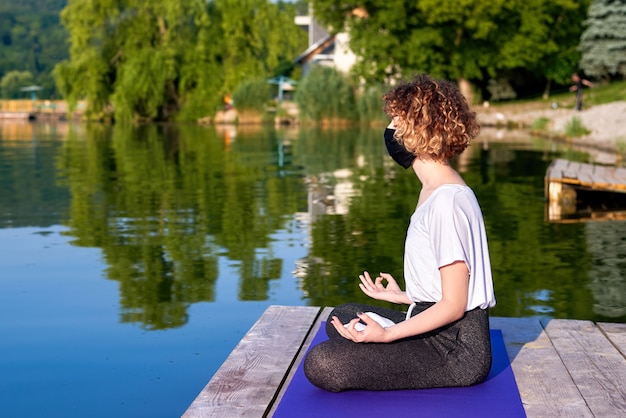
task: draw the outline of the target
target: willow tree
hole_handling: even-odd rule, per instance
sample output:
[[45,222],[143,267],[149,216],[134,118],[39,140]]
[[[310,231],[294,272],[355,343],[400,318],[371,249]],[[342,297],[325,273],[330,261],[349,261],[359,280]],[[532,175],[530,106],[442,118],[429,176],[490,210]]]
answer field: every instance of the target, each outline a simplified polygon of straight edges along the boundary
[[[366,2],[343,0],[313,0],[314,13],[317,19],[331,27],[333,31],[348,31],[351,39],[350,47],[360,59],[354,69],[357,75],[368,80],[384,81],[418,72],[427,72],[437,77],[456,80],[463,86],[468,81],[483,82],[515,69],[535,69],[559,52],[571,50],[575,53],[581,26],[578,33],[562,37],[562,32],[571,30],[562,23],[584,19],[588,0],[468,0],[460,2],[456,0],[441,0],[399,1],[373,0]],[[545,71],[547,77],[554,76]]]
[[286,62],[290,62],[307,47],[307,34],[294,24],[295,9],[292,4],[281,2],[272,2],[268,0],[215,0],[215,15],[219,20],[222,34],[220,60],[223,66],[224,86],[225,90],[232,93],[239,83],[245,80],[271,77],[275,75],[274,71]]
[[[208,110],[197,105],[209,97],[215,96],[221,80],[217,77],[204,77],[205,74],[219,74],[213,53],[208,46],[216,33],[212,27],[206,3],[196,0],[168,0],[157,2],[147,2],[140,0],[126,0],[97,2],[77,0],[70,0],[61,15],[62,21],[70,33],[70,59],[58,65],[54,70],[57,83],[65,98],[73,104],[82,99],[87,101],[89,115],[94,116],[113,116],[117,119],[150,119],[167,118],[184,108],[199,107],[193,114]],[[211,102],[204,102],[205,108]]]

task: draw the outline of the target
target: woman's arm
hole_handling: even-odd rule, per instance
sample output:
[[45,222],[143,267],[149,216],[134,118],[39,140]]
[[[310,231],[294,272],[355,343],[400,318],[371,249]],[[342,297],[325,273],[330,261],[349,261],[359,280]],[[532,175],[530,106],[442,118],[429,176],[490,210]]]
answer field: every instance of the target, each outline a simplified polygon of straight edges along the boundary
[[387,337],[388,341],[392,341],[403,338],[428,332],[451,323],[463,317],[468,302],[469,272],[466,264],[462,261],[457,261],[441,268],[440,269],[442,284],[442,299],[431,307],[407,320],[387,329],[388,333]]
[[[377,323],[366,315],[362,314],[350,322],[348,328],[345,328],[338,318],[334,317],[331,322],[341,335],[355,342],[389,342],[408,337],[425,333],[446,325],[463,317],[467,305],[469,281],[469,271],[464,261],[457,261],[453,263],[440,268],[442,284],[442,299],[431,307],[407,320],[387,328],[383,328]],[[357,331],[354,327],[359,320],[365,322],[368,326],[362,331]]]

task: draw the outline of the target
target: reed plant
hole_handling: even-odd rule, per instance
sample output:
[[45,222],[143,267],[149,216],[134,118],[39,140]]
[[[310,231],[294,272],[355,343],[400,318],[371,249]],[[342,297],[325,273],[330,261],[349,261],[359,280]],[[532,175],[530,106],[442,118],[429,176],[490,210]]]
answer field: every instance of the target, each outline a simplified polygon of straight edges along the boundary
[[618,160],[622,166],[625,160],[626,162],[626,139],[625,137],[621,137],[617,139],[616,144],[616,151]]
[[377,85],[364,89],[361,93],[356,96],[356,103],[359,120],[365,123],[374,124],[387,121],[387,117],[383,110],[383,100],[382,102],[383,88]]

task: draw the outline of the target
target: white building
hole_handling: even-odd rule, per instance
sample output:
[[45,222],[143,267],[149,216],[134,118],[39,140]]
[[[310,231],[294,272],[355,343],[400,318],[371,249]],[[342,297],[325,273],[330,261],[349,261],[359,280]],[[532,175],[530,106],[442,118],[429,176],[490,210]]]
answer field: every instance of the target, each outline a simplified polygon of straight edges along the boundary
[[332,66],[344,73],[349,72],[356,60],[356,56],[349,48],[349,35],[345,33],[330,34],[316,22],[312,16],[308,15],[306,16],[296,16],[295,23],[308,32],[309,37],[308,48],[294,60],[294,63],[302,65],[302,74],[306,74],[309,69],[312,65],[323,65]]

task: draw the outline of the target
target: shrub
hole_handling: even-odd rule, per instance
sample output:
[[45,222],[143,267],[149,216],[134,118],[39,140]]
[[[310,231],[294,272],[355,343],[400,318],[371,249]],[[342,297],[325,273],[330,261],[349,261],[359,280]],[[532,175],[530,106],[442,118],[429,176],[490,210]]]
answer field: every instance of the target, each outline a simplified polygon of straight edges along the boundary
[[269,84],[266,80],[257,79],[253,80],[246,80],[241,83],[233,93],[233,105],[237,112],[237,121],[244,124],[251,123],[257,124],[262,122],[267,119],[266,110],[267,105],[271,98],[271,88]]
[[248,113],[264,113],[267,104],[271,98],[271,88],[268,82],[265,80],[256,79],[258,80],[246,80],[241,83],[233,93],[233,100],[234,106],[239,112]]
[[565,126],[565,135],[569,137],[578,137],[586,135],[590,133],[590,132],[583,124],[579,117],[574,116]]
[[544,117],[540,117],[540,118],[534,120],[531,126],[532,130],[545,130],[547,127],[550,121],[548,118]]
[[334,68],[319,65],[313,67],[301,81],[295,94],[295,100],[299,108],[300,118],[316,122],[329,121],[356,120],[357,115],[354,92],[348,79]]

